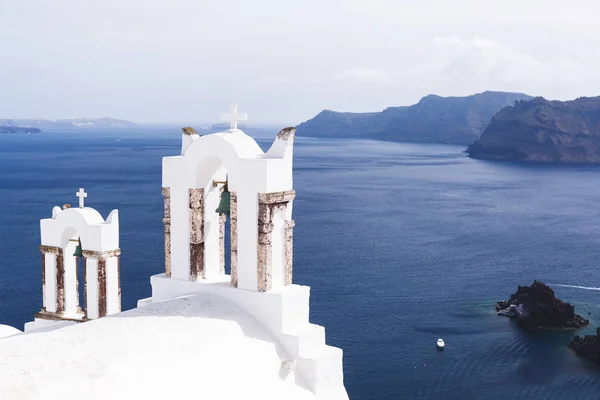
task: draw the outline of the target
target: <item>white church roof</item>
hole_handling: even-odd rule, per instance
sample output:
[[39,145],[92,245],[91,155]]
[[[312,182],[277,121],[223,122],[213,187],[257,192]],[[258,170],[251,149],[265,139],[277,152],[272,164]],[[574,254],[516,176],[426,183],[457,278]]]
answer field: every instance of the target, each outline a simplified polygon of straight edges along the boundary
[[189,399],[193,398],[216,399],[315,399],[315,395],[304,387],[288,364],[286,353],[278,346],[270,333],[257,321],[228,300],[208,294],[200,294],[148,305],[105,318],[52,331],[27,333],[0,340],[0,377],[3,399],[61,399],[93,400],[120,399]]

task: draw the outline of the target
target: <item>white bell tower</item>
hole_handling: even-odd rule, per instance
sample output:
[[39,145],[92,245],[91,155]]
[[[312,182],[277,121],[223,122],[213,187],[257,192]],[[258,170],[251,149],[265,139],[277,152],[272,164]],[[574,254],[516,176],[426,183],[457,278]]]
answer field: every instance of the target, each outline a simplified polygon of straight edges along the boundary
[[[237,128],[237,121],[247,117],[239,114],[234,106],[230,114],[222,116],[230,121],[230,129],[222,132],[200,136],[191,128],[183,128],[181,155],[163,158],[162,190],[164,201],[165,273],[151,276],[152,298],[140,300],[139,306],[197,293],[212,294],[234,302],[268,329],[287,353],[288,359],[285,364],[294,368],[319,399],[335,399],[344,400],[348,398],[343,383],[342,349],[326,345],[324,327],[309,323],[309,307],[310,287],[292,283],[293,273],[293,240],[294,222],[292,218],[293,202],[296,194],[293,188],[293,149],[295,128],[285,128],[279,132],[269,150],[264,153],[255,140]],[[226,274],[224,232],[227,217],[230,224],[230,274]],[[229,215],[217,213],[221,197],[226,189],[230,199]]]
[[[82,322],[120,312],[121,308],[119,232],[119,219],[118,210],[113,210],[105,221],[95,208],[85,207],[86,192],[81,188],[76,194],[79,199],[79,208],[72,208],[68,205],[53,208],[51,217],[40,221],[41,232],[42,272],[42,291],[43,305],[41,311],[35,314],[35,321],[25,325],[26,331],[47,325],[52,321],[61,321]],[[83,258],[84,282],[78,282],[78,258]],[[84,305],[79,303],[80,285],[83,285]]]

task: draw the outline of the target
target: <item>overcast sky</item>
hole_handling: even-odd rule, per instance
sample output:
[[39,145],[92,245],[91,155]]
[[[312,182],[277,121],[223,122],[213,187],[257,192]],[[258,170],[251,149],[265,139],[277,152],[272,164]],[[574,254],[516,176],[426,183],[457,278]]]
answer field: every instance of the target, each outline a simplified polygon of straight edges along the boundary
[[411,105],[427,94],[466,95],[486,90],[518,91],[558,100],[600,95],[600,3],[596,1],[514,0],[492,1],[466,0],[135,0],[0,0],[0,118],[60,118],[112,116],[137,122],[184,123],[214,122],[234,101],[249,114],[250,122],[296,124],[326,109],[345,111],[376,111],[391,105]]

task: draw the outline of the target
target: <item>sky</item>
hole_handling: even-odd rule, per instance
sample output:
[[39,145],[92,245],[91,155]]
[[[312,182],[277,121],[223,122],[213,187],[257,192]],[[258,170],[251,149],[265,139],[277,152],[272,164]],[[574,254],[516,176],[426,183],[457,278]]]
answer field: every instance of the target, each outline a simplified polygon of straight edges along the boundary
[[212,123],[235,102],[241,112],[248,112],[249,123],[297,124],[312,117],[324,109],[357,112],[381,110],[389,106],[411,105],[427,94],[462,96],[488,90],[515,91],[557,100],[600,95],[600,2],[588,0],[511,0],[495,1],[457,0],[127,0],[0,0],[0,118],[92,118],[108,116],[140,123]]

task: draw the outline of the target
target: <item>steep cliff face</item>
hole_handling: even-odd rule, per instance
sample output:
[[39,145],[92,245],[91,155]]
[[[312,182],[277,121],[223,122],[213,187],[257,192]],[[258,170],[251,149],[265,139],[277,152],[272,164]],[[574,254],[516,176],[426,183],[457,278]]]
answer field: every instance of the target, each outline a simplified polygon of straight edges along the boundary
[[514,106],[505,108],[496,114],[479,139],[467,148],[470,157],[482,159],[542,162],[573,162],[600,163],[600,97],[582,98],[567,102],[551,101],[539,97],[529,101],[519,101]]
[[393,141],[460,144],[468,144],[477,139],[494,114],[501,109],[521,99],[528,99],[532,97],[523,94],[490,91],[465,97],[442,97],[435,95],[430,95],[423,98],[417,104],[406,107],[391,107],[381,112],[369,113],[344,113],[325,110],[314,118],[299,125],[297,131],[299,135],[318,137],[359,137]]

